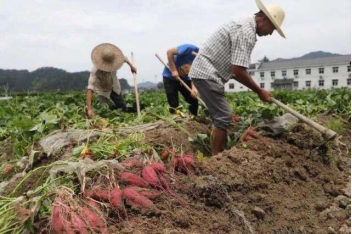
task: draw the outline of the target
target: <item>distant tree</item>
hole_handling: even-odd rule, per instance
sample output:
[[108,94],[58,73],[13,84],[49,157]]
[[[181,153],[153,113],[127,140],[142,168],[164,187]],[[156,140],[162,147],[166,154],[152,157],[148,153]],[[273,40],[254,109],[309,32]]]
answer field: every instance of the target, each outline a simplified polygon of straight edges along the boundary
[[129,90],[133,87],[130,86],[125,78],[121,78],[120,80],[119,78],[121,89],[122,90]]
[[160,90],[164,89],[164,85],[163,82],[159,82],[157,85],[157,89],[161,89]]
[[[87,86],[90,74],[91,73],[87,71],[72,73],[67,72],[64,70],[51,67],[43,67],[31,72],[27,70],[4,70],[0,69],[0,87],[4,86],[8,87],[8,92],[25,92],[29,91],[42,92],[61,92],[80,91],[85,90]],[[121,89],[124,90],[128,90],[132,89],[125,78],[120,79]]]

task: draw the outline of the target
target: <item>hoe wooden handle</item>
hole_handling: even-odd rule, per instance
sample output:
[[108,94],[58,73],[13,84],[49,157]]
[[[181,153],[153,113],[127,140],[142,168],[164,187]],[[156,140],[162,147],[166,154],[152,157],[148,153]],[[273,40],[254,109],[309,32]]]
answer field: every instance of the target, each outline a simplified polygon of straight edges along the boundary
[[[192,91],[188,85],[179,77],[177,77],[177,78],[184,87],[190,92],[192,92]],[[155,55],[160,61],[164,66],[168,68],[171,73],[171,71],[169,67],[162,59],[158,54],[155,54]],[[201,104],[205,107],[206,107],[206,106],[203,100],[198,96],[196,96],[196,97]]]
[[323,126],[304,116],[279,101],[274,98],[272,98],[272,102],[274,103],[285,110],[293,115],[310,126],[321,132],[325,140],[333,140],[337,135],[337,133],[331,130],[326,128]]
[[[137,82],[136,73],[133,73],[134,87],[135,91],[136,103],[138,116],[139,118],[141,117],[140,104],[139,99],[138,86]],[[135,61],[133,52],[131,52],[131,62],[134,67],[135,67]]]

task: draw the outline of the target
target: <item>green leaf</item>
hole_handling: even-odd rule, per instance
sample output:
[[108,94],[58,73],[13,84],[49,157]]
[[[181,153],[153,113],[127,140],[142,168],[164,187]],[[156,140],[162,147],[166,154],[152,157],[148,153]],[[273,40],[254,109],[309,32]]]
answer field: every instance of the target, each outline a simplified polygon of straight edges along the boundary
[[32,150],[30,155],[29,156],[29,163],[31,167],[32,167],[34,163],[38,160],[38,157],[40,153],[40,151],[36,151]]
[[196,140],[193,138],[192,137],[188,137],[188,141],[191,143],[194,143]]
[[199,134],[198,133],[197,138],[204,142],[208,137],[206,134]]
[[79,157],[81,153],[85,146],[86,145],[80,145],[82,146],[78,146],[73,149],[72,152],[73,157]]
[[41,115],[41,117],[45,122],[45,124],[57,124],[59,119],[58,120],[57,116],[53,115],[50,115],[45,112],[44,111]]
[[30,233],[35,233],[32,221],[30,220],[32,219],[29,219],[25,221],[24,226]]

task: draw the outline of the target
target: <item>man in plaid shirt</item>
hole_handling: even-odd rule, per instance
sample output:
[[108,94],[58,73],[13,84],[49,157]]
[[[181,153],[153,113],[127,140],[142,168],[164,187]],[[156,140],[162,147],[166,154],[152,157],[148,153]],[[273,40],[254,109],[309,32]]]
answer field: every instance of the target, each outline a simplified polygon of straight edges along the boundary
[[214,129],[212,135],[212,154],[215,155],[223,151],[227,142],[227,129],[232,120],[232,111],[226,100],[224,84],[232,78],[243,84],[257,93],[261,100],[265,102],[271,102],[271,93],[259,87],[254,81],[247,71],[250,63],[250,56],[257,40],[256,36],[264,36],[271,35],[275,29],[283,37],[285,37],[280,28],[285,16],[285,14],[281,7],[275,4],[264,6],[260,0],[255,0],[260,10],[260,11],[253,16],[236,22],[232,21],[224,25],[211,36],[200,50],[193,64],[189,75],[206,105],[213,120]]

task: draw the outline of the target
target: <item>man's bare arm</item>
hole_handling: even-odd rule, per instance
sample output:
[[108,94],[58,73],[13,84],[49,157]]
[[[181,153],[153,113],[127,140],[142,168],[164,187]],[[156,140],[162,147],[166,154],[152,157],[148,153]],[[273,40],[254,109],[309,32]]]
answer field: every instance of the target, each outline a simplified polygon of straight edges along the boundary
[[245,68],[240,66],[235,66],[234,64],[233,69],[233,74],[235,75],[235,79],[239,82],[252,90],[256,93],[257,93],[261,100],[267,102],[271,102],[271,97],[272,97],[271,93],[259,87],[249,74]]
[[87,92],[86,103],[87,101],[87,113],[90,118],[94,118],[95,116],[95,114],[92,108],[92,100],[93,94],[94,92],[92,90],[88,89]]
[[179,73],[178,72],[175,64],[174,57],[176,55],[178,55],[178,52],[176,47],[172,48],[167,51],[167,56],[169,64],[169,65],[172,75],[174,78],[179,77]]
[[127,57],[125,57],[125,62],[130,66],[131,72],[137,74],[137,68],[129,61]]

